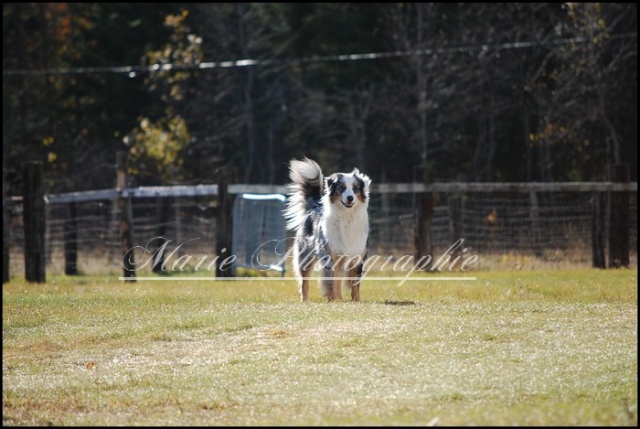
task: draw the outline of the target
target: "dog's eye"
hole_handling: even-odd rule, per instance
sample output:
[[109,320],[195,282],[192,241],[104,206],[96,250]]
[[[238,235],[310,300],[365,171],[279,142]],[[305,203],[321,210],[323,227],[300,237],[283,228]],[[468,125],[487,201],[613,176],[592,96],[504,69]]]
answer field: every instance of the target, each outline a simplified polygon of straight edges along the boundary
[[342,184],[338,187],[338,188],[340,192],[344,192],[346,189],[346,185]]
[[353,192],[356,194],[360,192],[360,191],[359,187],[355,186],[353,188]]

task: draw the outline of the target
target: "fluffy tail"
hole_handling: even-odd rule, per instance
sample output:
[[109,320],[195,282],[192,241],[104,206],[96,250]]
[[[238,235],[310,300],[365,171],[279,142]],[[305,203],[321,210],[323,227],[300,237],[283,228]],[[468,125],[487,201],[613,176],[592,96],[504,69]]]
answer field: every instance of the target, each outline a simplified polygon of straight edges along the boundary
[[316,162],[305,157],[303,160],[291,160],[289,166],[291,183],[287,185],[290,191],[286,209],[285,208],[284,215],[287,220],[286,228],[289,230],[296,230],[304,223],[308,211],[320,205],[320,201],[323,193],[323,175],[320,167]]

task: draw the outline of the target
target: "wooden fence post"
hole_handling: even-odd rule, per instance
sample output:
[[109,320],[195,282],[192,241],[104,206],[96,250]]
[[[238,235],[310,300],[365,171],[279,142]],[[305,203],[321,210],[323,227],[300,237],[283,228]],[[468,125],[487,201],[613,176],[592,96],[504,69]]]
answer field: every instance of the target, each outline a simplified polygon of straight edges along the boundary
[[[415,261],[419,260],[422,256],[433,256],[432,247],[432,236],[431,225],[434,209],[434,197],[432,192],[425,192],[416,196],[415,212],[416,232],[414,243],[415,247]],[[427,185],[431,182],[430,171],[425,167],[418,168],[417,180],[421,180]]]
[[541,257],[543,253],[541,246],[541,240],[539,222],[539,209],[538,194],[534,191],[530,191],[529,196],[531,207],[530,215],[531,223],[531,242],[534,253],[537,257]]
[[218,208],[216,232],[216,257],[218,258],[216,266],[216,277],[232,277],[234,274],[234,270],[227,266],[222,266],[225,259],[231,256],[232,230],[232,211],[234,195],[228,193],[227,186],[235,182],[237,173],[235,168],[231,166],[219,167],[217,172],[218,188]]
[[27,162],[24,166],[23,174],[24,186],[23,212],[25,245],[25,277],[28,282],[38,282],[42,283],[46,282],[45,265],[46,265],[45,252],[45,208],[43,184],[42,169],[42,162]]
[[[182,211],[182,198],[175,198],[173,201],[174,214],[175,222],[175,237],[176,245],[180,245],[183,241],[183,229],[182,224],[183,224],[181,215]],[[181,257],[185,254],[182,246],[179,246],[177,252],[177,258]]]
[[3,257],[2,280],[2,284],[10,282],[10,271],[9,267],[10,263],[10,209],[9,211],[10,200],[7,194],[7,183],[3,176],[3,214],[2,212],[3,220]]
[[[610,212],[609,221],[609,268],[629,267],[629,191],[619,191],[617,192],[609,192],[609,208]],[[609,165],[608,174],[609,181],[616,183],[629,183],[630,179],[629,172],[629,165],[625,164],[619,164],[615,165]]]
[[[172,197],[157,196],[155,201],[156,209],[157,237],[166,238],[168,224],[169,212]],[[152,271],[157,274],[168,274],[162,269],[164,262],[164,253],[161,253],[159,258],[152,267]],[[165,242],[157,239],[157,244],[154,250],[158,251]],[[178,246],[181,242],[177,242]]]
[[65,275],[78,275],[77,266],[77,219],[76,202],[69,202],[67,206],[66,216],[67,218],[64,224],[64,244],[65,266]]
[[119,227],[123,253],[123,276],[127,278],[127,281],[136,281],[135,258],[132,242],[133,229],[132,214],[130,198],[123,195],[123,191],[127,186],[127,171],[128,167],[127,152],[121,151],[116,154],[116,187],[119,194],[118,200],[119,218]]
[[[385,221],[391,223],[390,219],[391,219],[391,193],[381,193],[380,196],[381,205],[382,217]],[[390,230],[390,226],[386,226],[379,229],[381,243],[389,243],[391,234]],[[384,177],[383,175],[382,183],[384,183]],[[293,240],[289,241],[293,243]]]
[[[463,213],[464,209],[464,194],[456,192],[449,195],[449,205],[450,225],[450,229],[452,233],[452,244],[459,240],[464,238],[464,217]],[[460,246],[454,250],[453,254],[456,256],[462,252]]]
[[592,264],[593,268],[606,268],[605,251],[605,194],[601,192],[593,192],[592,197]]

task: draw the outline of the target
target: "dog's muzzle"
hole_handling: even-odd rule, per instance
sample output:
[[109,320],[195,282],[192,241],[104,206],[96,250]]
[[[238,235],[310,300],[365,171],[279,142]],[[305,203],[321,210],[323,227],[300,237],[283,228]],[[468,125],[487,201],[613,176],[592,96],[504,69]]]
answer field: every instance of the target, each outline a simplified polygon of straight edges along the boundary
[[354,197],[349,196],[348,198],[347,196],[347,200],[346,204],[341,198],[341,202],[345,207],[350,208],[354,206],[355,202],[353,198]]

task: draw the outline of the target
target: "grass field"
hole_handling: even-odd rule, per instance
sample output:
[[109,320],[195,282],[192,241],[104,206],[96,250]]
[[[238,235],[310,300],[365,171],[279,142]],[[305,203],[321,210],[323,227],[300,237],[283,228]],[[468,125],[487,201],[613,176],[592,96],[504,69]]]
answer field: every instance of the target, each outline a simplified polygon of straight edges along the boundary
[[123,283],[112,277],[52,277],[42,286],[14,279],[3,287],[3,425],[522,425],[637,425],[637,270],[588,270],[500,271],[477,272],[475,282],[414,281],[398,286],[396,282],[364,280],[361,303],[322,301],[314,284],[311,303],[300,304],[293,281],[198,282],[176,281]]

